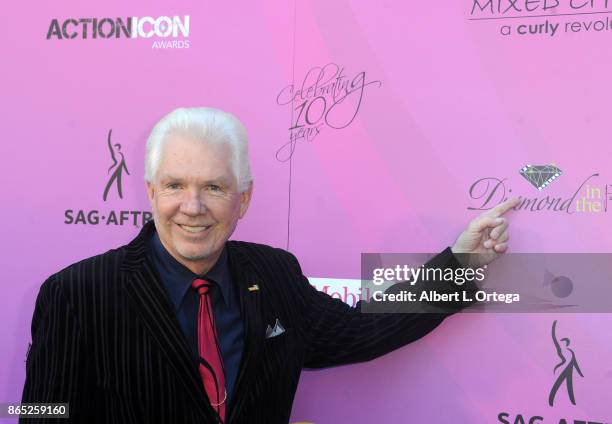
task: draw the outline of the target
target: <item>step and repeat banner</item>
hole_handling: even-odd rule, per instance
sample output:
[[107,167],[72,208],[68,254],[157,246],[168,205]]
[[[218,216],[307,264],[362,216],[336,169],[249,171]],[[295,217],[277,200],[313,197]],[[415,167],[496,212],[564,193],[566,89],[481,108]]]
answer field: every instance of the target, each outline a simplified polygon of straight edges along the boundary
[[[609,102],[612,97],[612,2],[601,0],[324,1],[188,2],[81,2],[64,0],[52,3],[16,2],[4,6],[0,69],[3,176],[3,229],[0,372],[0,402],[17,402],[21,397],[32,314],[38,289],[46,277],[71,263],[129,242],[151,216],[143,177],[144,142],[156,120],[180,106],[213,106],[237,115],[248,129],[255,188],[251,207],[232,238],[274,245],[294,251],[314,286],[352,305],[360,299],[360,259],[363,252],[436,252],[448,247],[471,219],[510,197],[521,197],[521,204],[507,214],[511,224],[511,253],[609,253],[612,249],[612,182]],[[612,421],[612,317],[608,314],[551,312],[534,314],[462,314],[453,316],[425,338],[369,363],[303,373],[294,405],[292,421],[318,423],[603,423]],[[553,289],[589,291],[579,275],[562,275],[551,266],[540,281]]]

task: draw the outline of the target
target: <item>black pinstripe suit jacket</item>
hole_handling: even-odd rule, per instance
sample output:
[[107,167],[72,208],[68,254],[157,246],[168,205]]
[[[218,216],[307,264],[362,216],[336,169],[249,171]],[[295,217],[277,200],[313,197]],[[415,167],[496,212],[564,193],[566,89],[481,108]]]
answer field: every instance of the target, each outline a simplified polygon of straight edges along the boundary
[[[147,258],[148,240],[154,226],[152,221],[145,225],[139,235],[129,244],[74,264],[52,276],[41,285],[32,322],[32,345],[27,358],[27,370],[22,402],[69,402],[71,422],[88,423],[215,423],[216,417],[206,398],[197,368],[159,277]],[[444,319],[445,315],[417,314],[362,314],[359,310],[314,289],[303,275],[295,257],[283,250],[252,243],[228,241],[228,256],[232,278],[238,288],[245,329],[245,348],[227,423],[287,423],[302,367],[322,367],[370,360],[417,339],[431,331]],[[265,331],[277,318],[287,330],[281,335],[266,340]],[[454,258],[448,249],[436,258],[439,265]],[[253,284],[257,284],[260,290],[248,291]],[[44,419],[35,419],[32,423],[45,423]]]

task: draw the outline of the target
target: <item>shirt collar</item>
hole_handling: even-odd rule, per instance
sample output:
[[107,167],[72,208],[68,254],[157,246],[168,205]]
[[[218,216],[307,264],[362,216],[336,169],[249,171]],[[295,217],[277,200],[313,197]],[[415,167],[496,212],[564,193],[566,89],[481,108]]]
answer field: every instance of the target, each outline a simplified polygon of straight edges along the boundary
[[176,260],[166,249],[161,242],[157,231],[154,231],[151,240],[153,256],[157,263],[165,272],[175,276],[180,283],[179,287],[170,293],[171,299],[175,307],[178,309],[187,291],[190,287],[194,279],[200,278],[214,281],[220,289],[219,292],[227,308],[231,306],[232,292],[226,245],[224,247],[218,260],[208,272],[202,276],[194,273],[185,266]]

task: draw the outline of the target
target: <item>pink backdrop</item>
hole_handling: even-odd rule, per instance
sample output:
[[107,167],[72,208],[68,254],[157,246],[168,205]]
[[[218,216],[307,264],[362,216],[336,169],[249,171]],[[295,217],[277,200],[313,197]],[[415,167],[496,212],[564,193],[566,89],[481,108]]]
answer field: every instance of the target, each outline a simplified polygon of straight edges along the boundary
[[[611,97],[612,52],[609,47],[609,15],[603,1],[577,8],[583,1],[543,1],[509,11],[473,8],[476,2],[314,1],[204,2],[14,2],[4,7],[0,76],[3,173],[3,286],[0,402],[20,400],[31,316],[38,289],[45,277],[71,263],[128,242],[139,230],[132,217],[148,209],[142,176],[144,143],[154,122],[176,106],[213,106],[235,113],[248,127],[255,185],[253,204],[233,237],[290,248],[298,257],[307,276],[359,279],[360,252],[431,252],[449,246],[483,201],[469,197],[472,184],[484,176],[502,179],[513,196],[569,198],[595,172],[588,184],[602,190],[602,205],[611,186],[608,102]],[[371,363],[303,373],[294,407],[293,420],[320,423],[358,423],[384,422],[496,423],[500,414],[544,417],[544,422],[572,420],[612,421],[612,318],[607,315],[455,315],[428,337]],[[610,211],[586,213],[571,211],[513,211],[512,252],[611,252]],[[93,38],[91,25],[85,39],[80,26],[67,24],[69,39],[48,33],[54,18],[60,27],[66,19],[147,17],[189,17],[189,30],[175,37]],[[577,406],[571,406],[563,387],[553,408],[547,404],[557,358],[549,333],[555,319],[559,335],[569,337],[585,378],[574,378]],[[105,202],[102,197],[112,163],[105,137],[113,129],[113,143],[120,143],[129,173],[122,176],[123,200],[113,185]],[[525,165],[555,163],[564,175],[540,193],[517,173]],[[80,209],[98,224],[66,223],[66,210],[76,218]],[[125,210],[131,218],[119,226],[107,220]],[[528,34],[529,23],[545,33]],[[584,187],[575,199],[589,197]]]

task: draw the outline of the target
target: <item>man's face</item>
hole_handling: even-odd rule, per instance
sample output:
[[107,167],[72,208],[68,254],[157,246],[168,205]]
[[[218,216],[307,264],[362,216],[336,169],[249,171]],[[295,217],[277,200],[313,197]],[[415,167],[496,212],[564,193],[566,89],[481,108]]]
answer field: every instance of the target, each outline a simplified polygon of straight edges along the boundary
[[152,183],[147,182],[147,193],[151,206],[156,228],[162,243],[168,252],[181,263],[197,274],[205,273],[212,267],[219,257],[226,242],[233,232],[239,219],[246,213],[252,192],[252,184],[245,193],[238,193],[236,179],[230,164],[231,151],[229,146],[224,144],[205,143],[185,135],[172,135],[162,148],[162,160]]

